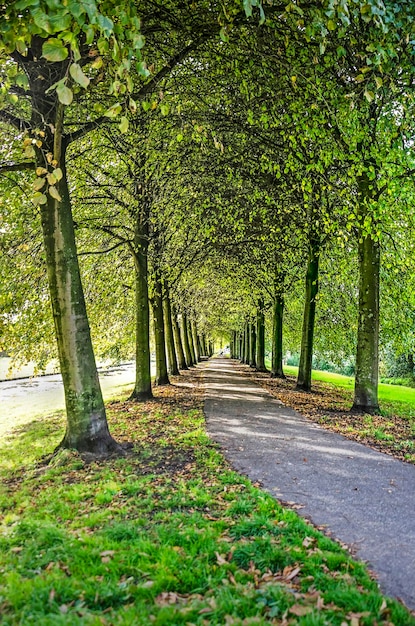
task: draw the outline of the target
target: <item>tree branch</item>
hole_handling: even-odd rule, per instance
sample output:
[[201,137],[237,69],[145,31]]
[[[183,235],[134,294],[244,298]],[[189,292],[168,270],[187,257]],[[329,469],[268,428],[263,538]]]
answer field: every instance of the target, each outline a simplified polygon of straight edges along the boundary
[[4,110],[0,110],[0,121],[4,121],[14,127],[20,131],[31,131],[31,125],[26,121],[14,115],[3,109]]
[[[173,68],[186,58],[186,56],[209,38],[209,35],[206,35],[201,38],[193,42],[184,48],[170,59],[158,73],[150,80],[146,84],[142,86],[140,90],[131,96],[136,100],[141,100],[154,90],[158,83],[171,72]],[[109,121],[109,118],[103,115],[88,123],[87,123],[77,130],[71,133],[65,134],[65,143],[68,145],[73,142],[89,133],[91,131],[102,125],[104,122]]]
[[4,172],[17,171],[31,170],[35,169],[35,163],[33,162],[23,162],[19,163],[5,162],[0,162],[0,173]]

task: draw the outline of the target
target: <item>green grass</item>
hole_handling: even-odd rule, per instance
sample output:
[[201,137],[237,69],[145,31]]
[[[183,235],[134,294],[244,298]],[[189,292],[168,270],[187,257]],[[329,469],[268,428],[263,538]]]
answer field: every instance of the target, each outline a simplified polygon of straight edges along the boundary
[[[415,388],[379,383],[379,401],[382,409],[385,414],[394,414],[403,417],[415,417]],[[334,385],[337,387],[353,392],[354,386],[354,377],[346,376],[330,372],[313,370],[312,375],[312,380]],[[284,372],[288,375],[296,376],[298,371],[298,367],[290,366],[284,366]]]
[[363,564],[354,561],[346,551],[229,468],[218,450],[207,439],[200,410],[181,410],[179,401],[168,405],[121,403],[110,405],[109,416],[115,436],[135,441],[135,451],[126,457],[87,464],[74,452],[61,452],[49,465],[37,463],[41,453],[50,453],[62,437],[62,417],[56,416],[25,426],[0,449],[0,471],[3,481],[0,491],[0,616],[3,625],[45,626],[70,625],[237,625],[282,623],[312,626],[354,624],[358,618],[360,626],[400,624],[415,626],[415,621],[401,605],[389,599],[384,600]]

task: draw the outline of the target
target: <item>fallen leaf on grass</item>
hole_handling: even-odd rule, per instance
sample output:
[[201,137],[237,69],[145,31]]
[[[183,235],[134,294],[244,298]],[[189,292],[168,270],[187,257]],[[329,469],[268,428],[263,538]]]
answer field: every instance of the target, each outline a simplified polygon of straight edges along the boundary
[[314,543],[315,541],[315,539],[307,536],[303,541],[302,544],[304,547],[308,547]]
[[297,616],[303,616],[313,611],[313,607],[309,606],[299,605],[294,605],[289,608],[289,613],[291,613]]
[[301,568],[297,566],[293,567],[289,566],[286,566],[283,571],[283,576],[286,581],[290,581],[296,577],[299,573],[301,569]]
[[159,606],[166,606],[179,603],[179,602],[183,600],[183,597],[179,596],[180,595],[173,592],[161,592],[155,599],[155,603]]
[[110,562],[115,552],[114,550],[107,550],[100,553],[102,563],[106,563]]

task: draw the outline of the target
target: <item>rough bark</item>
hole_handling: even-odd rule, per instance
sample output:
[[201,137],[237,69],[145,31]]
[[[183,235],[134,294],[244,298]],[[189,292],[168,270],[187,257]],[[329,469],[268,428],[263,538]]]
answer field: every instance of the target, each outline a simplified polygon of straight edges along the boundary
[[256,367],[257,371],[262,372],[266,372],[267,370],[265,364],[265,323],[264,308],[264,304],[261,298],[258,303],[257,316],[257,332],[256,355]]
[[172,313],[170,300],[167,283],[164,286],[163,305],[163,313],[165,329],[166,348],[168,364],[168,373],[172,375],[180,375],[176,353],[173,328]]
[[305,300],[303,321],[302,336],[300,359],[297,383],[296,388],[306,391],[310,391],[311,387],[312,362],[316,307],[318,288],[319,256],[319,244],[317,240],[311,239],[310,245],[306,276]]

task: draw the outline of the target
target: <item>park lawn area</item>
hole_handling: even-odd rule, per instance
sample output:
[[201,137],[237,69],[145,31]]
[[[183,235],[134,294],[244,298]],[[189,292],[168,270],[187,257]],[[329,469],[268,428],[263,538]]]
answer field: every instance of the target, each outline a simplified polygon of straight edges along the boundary
[[[415,418],[415,388],[398,385],[379,383],[379,400],[381,411],[386,414],[397,415],[402,417]],[[313,370],[312,375],[312,380],[331,384],[337,387],[348,390],[353,394],[354,384],[354,377],[347,376],[331,372]],[[284,366],[284,372],[288,375],[297,376],[298,367],[290,366]]]
[[124,457],[96,459],[70,451],[51,453],[63,435],[63,415],[56,414],[21,428],[3,444],[0,453],[0,612],[3,625],[188,625],[298,624],[304,626],[349,626],[398,625],[415,626],[415,618],[400,604],[381,595],[363,563],[354,561],[349,553],[298,516],[295,511],[285,508],[231,468],[206,436],[200,389],[194,374],[186,373],[179,378],[182,384],[158,389],[156,400],[140,404],[118,399],[107,405],[111,431],[119,441],[131,444]]

